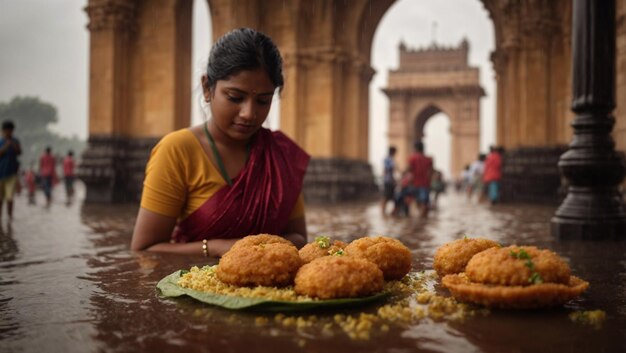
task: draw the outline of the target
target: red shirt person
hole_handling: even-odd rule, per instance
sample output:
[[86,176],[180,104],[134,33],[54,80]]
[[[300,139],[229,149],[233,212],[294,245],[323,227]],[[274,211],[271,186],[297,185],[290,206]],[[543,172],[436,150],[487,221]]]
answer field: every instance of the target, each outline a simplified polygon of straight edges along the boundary
[[487,186],[487,192],[490,200],[493,204],[499,200],[499,193],[500,181],[502,177],[502,157],[500,151],[496,148],[492,146],[490,149],[490,152],[486,158],[484,165],[483,179],[483,183]]
[[422,141],[416,141],[414,147],[415,151],[409,158],[409,167],[413,176],[413,182],[414,196],[418,203],[418,207],[422,216],[427,216],[429,205],[429,197],[432,171],[433,169],[433,163],[431,158],[424,155],[424,147]]
[[51,152],[51,148],[46,146],[45,152],[41,155],[39,163],[39,173],[42,179],[43,189],[46,199],[48,205],[50,204],[51,198],[52,189],[54,185],[58,182],[58,178],[56,172],[56,161],[54,157]]

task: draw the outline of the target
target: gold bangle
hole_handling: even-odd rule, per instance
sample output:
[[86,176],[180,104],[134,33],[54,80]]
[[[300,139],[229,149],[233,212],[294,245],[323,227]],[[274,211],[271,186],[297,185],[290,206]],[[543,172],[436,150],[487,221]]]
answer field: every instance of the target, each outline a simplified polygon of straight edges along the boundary
[[208,248],[207,239],[203,239],[202,244],[202,250],[205,257],[209,257],[209,253]]

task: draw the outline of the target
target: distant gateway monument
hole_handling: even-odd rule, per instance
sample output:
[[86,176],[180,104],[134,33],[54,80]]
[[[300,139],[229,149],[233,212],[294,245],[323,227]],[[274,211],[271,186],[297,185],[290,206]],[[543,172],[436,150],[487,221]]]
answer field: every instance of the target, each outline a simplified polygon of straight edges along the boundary
[[464,39],[457,48],[440,47],[434,42],[429,48],[414,50],[408,49],[403,42],[399,47],[399,55],[400,61],[398,69],[389,73],[387,88],[383,89],[390,101],[389,124],[389,144],[397,147],[397,161],[401,169],[405,169],[407,159],[413,148],[413,142],[424,137],[424,127],[429,118],[440,112],[444,112],[450,119],[451,146],[451,171],[453,176],[457,176],[465,165],[476,159],[480,146],[480,100],[485,94],[479,82],[479,69],[468,65],[469,42]]

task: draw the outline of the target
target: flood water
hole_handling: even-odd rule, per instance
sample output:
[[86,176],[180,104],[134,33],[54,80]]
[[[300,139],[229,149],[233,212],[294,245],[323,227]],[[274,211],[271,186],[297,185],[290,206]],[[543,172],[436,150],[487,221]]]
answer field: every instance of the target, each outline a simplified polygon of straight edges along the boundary
[[[415,271],[431,269],[434,251],[438,246],[465,235],[487,237],[505,244],[536,245],[554,250],[569,262],[573,274],[589,281],[591,285],[582,297],[560,308],[546,310],[514,311],[495,310],[460,321],[424,319],[411,326],[392,325],[388,331],[374,331],[369,340],[353,340],[340,331],[330,335],[310,329],[306,332],[272,323],[273,314],[233,312],[199,303],[187,298],[175,299],[160,298],[155,287],[158,280],[174,271],[195,265],[214,264],[201,256],[194,257],[132,252],[128,249],[137,205],[83,205],[80,201],[69,205],[64,204],[62,190],[58,188],[53,206],[45,208],[40,194],[37,206],[28,206],[24,194],[16,199],[15,218],[9,227],[3,218],[0,239],[0,352],[349,352],[553,352],[626,352],[626,242],[557,242],[550,237],[548,221],[554,212],[554,207],[510,205],[491,206],[468,201],[463,196],[452,194],[442,196],[438,211],[431,214],[427,220],[386,218],[381,216],[378,203],[307,207],[307,215],[310,237],[323,233],[347,241],[367,235],[386,235],[398,238],[412,250]],[[607,316],[601,327],[570,321],[567,314],[579,310],[603,310]],[[255,324],[264,314],[270,318],[269,324],[259,326]],[[331,317],[336,313],[322,312],[319,317]],[[81,200],[84,190],[79,187],[77,199]]]

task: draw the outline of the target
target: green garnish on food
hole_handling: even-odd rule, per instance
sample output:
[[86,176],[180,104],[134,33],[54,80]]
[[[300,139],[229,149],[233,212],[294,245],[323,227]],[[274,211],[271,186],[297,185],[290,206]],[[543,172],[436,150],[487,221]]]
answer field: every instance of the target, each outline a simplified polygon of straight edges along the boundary
[[332,250],[329,250],[329,254],[332,256],[341,256],[345,255],[345,253],[343,249],[339,249],[339,250],[332,252]]
[[317,243],[320,248],[324,249],[330,247],[330,238],[327,236],[317,236],[314,241]]
[[530,256],[524,249],[520,249],[519,252],[516,253],[515,251],[511,250],[510,253],[512,257],[519,259],[526,259],[530,260]]
[[528,280],[531,284],[539,284],[543,283],[543,279],[539,273],[535,271],[534,264],[531,259],[530,255],[523,249],[521,249],[517,252],[511,250],[510,255],[515,258],[525,260],[525,266],[531,271],[531,275]]
[[530,282],[534,284],[539,284],[543,283],[543,280],[540,274],[536,272],[532,272],[531,277],[530,275],[529,282]]
[[606,318],[606,313],[601,310],[591,310],[587,311],[577,311],[573,312],[568,315],[571,321],[578,323],[591,325],[598,329],[601,327]]

